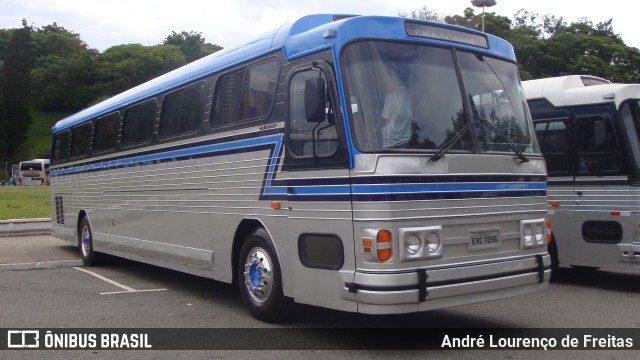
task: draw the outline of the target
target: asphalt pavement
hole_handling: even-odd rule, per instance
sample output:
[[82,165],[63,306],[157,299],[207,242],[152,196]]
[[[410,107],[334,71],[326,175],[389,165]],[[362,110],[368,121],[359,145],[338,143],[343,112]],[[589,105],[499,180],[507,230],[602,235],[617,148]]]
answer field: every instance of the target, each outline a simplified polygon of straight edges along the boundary
[[18,270],[47,269],[80,266],[83,265],[77,246],[63,240],[50,236],[50,230],[42,230],[42,220],[38,219],[33,221],[25,220],[21,220],[20,228],[16,231],[2,231],[2,228],[7,228],[14,225],[9,225],[5,220],[0,226],[0,271],[7,270]]

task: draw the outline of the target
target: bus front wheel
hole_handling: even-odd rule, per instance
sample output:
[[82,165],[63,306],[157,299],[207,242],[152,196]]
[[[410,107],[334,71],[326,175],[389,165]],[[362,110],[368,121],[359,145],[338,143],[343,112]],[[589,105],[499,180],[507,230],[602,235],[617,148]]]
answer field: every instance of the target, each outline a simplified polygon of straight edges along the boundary
[[87,266],[94,266],[102,264],[104,260],[104,254],[98,253],[94,251],[93,246],[93,240],[91,227],[89,222],[87,218],[83,217],[80,223],[78,235],[79,239],[79,248],[83,263]]
[[238,264],[238,280],[241,296],[244,303],[253,317],[259,320],[271,323],[282,321],[289,309],[287,305],[291,300],[284,296],[280,266],[268,234],[266,230],[259,228],[247,237],[241,248]]

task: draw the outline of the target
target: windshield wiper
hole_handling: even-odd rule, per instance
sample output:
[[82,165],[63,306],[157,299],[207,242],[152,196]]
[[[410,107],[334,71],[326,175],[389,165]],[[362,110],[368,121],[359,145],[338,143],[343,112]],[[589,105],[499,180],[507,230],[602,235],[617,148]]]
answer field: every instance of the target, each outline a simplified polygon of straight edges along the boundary
[[520,163],[524,163],[530,160],[519,150],[515,144],[487,120],[482,118],[479,113],[474,101],[471,95],[469,95],[470,102],[472,106],[474,121],[485,125],[492,131],[504,140],[505,142],[514,152],[520,159]]
[[442,158],[449,149],[467,132],[471,129],[473,122],[468,122],[465,126],[456,131],[453,135],[446,140],[438,147],[438,151],[429,159],[429,162],[433,162],[437,161]]

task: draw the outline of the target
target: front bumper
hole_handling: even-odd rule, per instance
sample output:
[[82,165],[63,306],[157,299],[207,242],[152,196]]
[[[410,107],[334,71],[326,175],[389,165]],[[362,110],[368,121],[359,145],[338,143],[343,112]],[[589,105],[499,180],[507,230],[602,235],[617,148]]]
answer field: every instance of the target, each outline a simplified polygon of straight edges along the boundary
[[356,271],[353,283],[346,283],[343,293],[343,298],[358,301],[358,312],[376,314],[384,314],[416,312],[493,300],[540,291],[548,287],[551,272],[549,255],[545,253],[538,255],[472,263],[463,265],[440,266],[431,268],[422,268],[410,271],[393,273],[370,271]]

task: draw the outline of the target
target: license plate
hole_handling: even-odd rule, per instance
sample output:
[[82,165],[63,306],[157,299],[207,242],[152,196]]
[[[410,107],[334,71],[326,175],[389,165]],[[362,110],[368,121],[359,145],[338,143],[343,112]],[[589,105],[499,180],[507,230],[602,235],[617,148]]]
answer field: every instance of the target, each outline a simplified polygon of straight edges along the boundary
[[501,244],[501,242],[499,230],[486,230],[482,231],[471,231],[469,234],[469,249],[481,249],[495,247],[499,247]]

